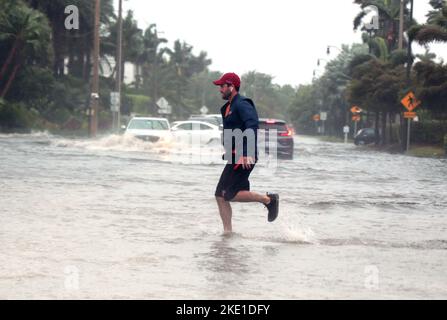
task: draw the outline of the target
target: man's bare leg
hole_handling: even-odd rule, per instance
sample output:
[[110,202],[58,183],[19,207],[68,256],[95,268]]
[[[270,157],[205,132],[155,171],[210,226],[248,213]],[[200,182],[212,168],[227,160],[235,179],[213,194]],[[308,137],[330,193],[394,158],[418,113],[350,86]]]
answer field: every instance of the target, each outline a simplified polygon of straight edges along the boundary
[[240,191],[235,197],[232,201],[233,202],[241,202],[245,203],[254,202],[258,202],[266,205],[270,203],[270,198],[266,195],[262,195],[254,192],[246,191]]
[[216,197],[216,199],[219,210],[220,215],[223,223],[224,231],[225,234],[230,234],[232,231],[232,209],[230,203],[226,201],[223,197]]

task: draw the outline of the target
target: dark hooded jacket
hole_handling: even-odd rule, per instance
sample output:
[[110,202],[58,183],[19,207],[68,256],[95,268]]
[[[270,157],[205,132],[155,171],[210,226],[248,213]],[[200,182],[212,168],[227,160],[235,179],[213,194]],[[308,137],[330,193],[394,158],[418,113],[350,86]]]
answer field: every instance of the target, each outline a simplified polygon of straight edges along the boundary
[[[231,100],[230,112],[226,118],[225,114],[229,101],[221,108],[221,112],[223,120],[223,126],[224,132],[222,141],[225,149],[225,159],[230,160],[229,154],[233,154],[233,163],[237,162],[241,156],[251,156],[258,160],[257,140],[257,136],[259,125],[259,120],[256,108],[254,102],[250,99],[238,94]],[[242,147],[233,136],[231,139],[231,144],[228,136],[229,130],[236,130],[239,129],[247,136],[254,136],[254,146],[248,144],[248,139],[242,139]]]

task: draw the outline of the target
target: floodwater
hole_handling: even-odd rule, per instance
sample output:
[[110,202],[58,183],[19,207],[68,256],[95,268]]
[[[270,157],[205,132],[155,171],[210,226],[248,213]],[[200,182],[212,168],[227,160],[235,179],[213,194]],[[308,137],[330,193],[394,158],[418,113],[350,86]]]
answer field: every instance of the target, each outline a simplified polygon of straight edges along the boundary
[[0,298],[5,299],[406,299],[447,299],[447,163],[445,159],[427,159],[381,153],[347,144],[321,142],[313,138],[296,136],[295,160],[280,161],[269,168],[260,165],[253,171],[251,180],[252,190],[260,192],[280,192],[280,217],[273,223],[268,223],[266,209],[260,204],[233,204],[234,236],[224,237],[213,192],[223,166],[216,150],[206,150],[213,160],[203,164],[180,160],[197,151],[153,144],[121,136],[106,136],[95,139],[66,138],[43,133],[25,135],[0,135]]

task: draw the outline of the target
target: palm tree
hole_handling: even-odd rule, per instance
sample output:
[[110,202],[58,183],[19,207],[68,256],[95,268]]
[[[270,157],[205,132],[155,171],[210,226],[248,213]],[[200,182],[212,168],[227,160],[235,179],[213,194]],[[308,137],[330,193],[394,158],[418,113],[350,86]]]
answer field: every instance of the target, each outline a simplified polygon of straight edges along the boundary
[[[124,79],[125,69],[125,63],[130,62],[136,64],[138,60],[138,57],[142,54],[143,50],[143,32],[138,26],[137,22],[134,18],[133,11],[129,10],[126,16],[123,20],[123,30],[122,47],[123,45],[122,54],[122,63],[121,70],[122,74],[121,78]],[[111,27],[110,40],[113,44],[113,48],[116,48],[116,43],[118,27],[117,23]]]
[[[362,25],[362,20],[367,14],[366,8],[373,6],[377,7],[379,12],[379,30],[377,30],[375,36],[381,38],[380,43],[371,43],[372,46],[377,46],[382,47],[385,43],[389,52],[397,49],[399,34],[399,28],[400,0],[355,0],[354,3],[359,4],[362,10],[356,17],[354,20],[354,30],[358,30]],[[410,0],[404,0],[404,14],[408,16],[408,11],[406,7]],[[360,29],[366,31],[365,26]],[[383,49],[379,50],[383,53]]]
[[[382,64],[392,66],[393,68],[406,62],[404,51],[398,50],[400,7],[401,0],[355,0],[354,3],[359,4],[362,10],[354,21],[354,30],[359,28],[362,20],[366,14],[365,9],[369,6],[377,6],[380,18],[379,23],[380,28],[376,33],[374,38],[369,37],[364,33],[363,38],[364,42],[369,44],[371,52],[379,59]],[[379,110],[383,116],[383,130],[385,133],[385,117],[387,112],[391,114],[394,112],[394,103],[385,103],[383,105],[388,105],[388,109]],[[410,0],[404,0],[404,17],[409,15],[407,7]],[[383,74],[384,78],[391,77],[399,78],[395,75],[390,75],[385,72]],[[415,22],[406,23],[406,28],[408,31]],[[376,124],[378,120],[378,113],[376,113]],[[381,96],[378,90],[376,97]],[[366,30],[363,26],[362,30]]]
[[409,36],[420,44],[425,45],[435,42],[447,42],[447,2],[440,0],[431,0],[430,3],[433,8],[427,16],[428,18],[426,24],[414,26],[409,32]]
[[421,62],[426,63],[432,62],[438,56],[434,53],[430,52],[428,48],[427,47],[424,54],[417,54],[416,57],[420,59]]
[[160,48],[160,46],[168,42],[166,38],[159,38],[157,33],[156,24],[152,24],[144,31],[143,42],[143,50],[141,54],[137,59],[136,67],[137,71],[136,80],[136,87],[138,88],[142,80],[150,95],[155,102],[158,99],[160,94],[160,90],[164,83],[165,73],[163,70],[167,65],[164,59],[164,55],[168,52],[167,48]]
[[206,52],[201,52],[198,57],[193,54],[193,46],[179,40],[175,40],[173,49],[167,49],[166,52],[168,56],[167,69],[168,75],[166,78],[166,87],[172,101],[180,107],[175,110],[178,116],[185,116],[192,112],[193,112],[192,99],[187,97],[187,91],[190,85],[192,76],[203,71],[211,64],[211,60],[207,58]]
[[[64,75],[65,59],[69,55],[70,61],[69,60],[70,71],[73,70],[74,61],[80,64],[84,78],[89,79],[90,60],[93,43],[94,13],[94,2],[82,0],[25,0],[33,9],[38,10],[45,14],[50,22],[54,55],[54,59],[53,72],[55,76],[59,77]],[[65,8],[69,5],[74,5],[79,8],[80,30],[66,30],[64,24],[66,16],[64,14]],[[113,0],[101,0],[101,22],[102,26],[110,27],[111,19],[114,17],[113,8]]]
[[[6,7],[0,16],[0,40],[12,42],[9,52],[0,72],[0,81],[4,82],[3,88],[0,91],[0,97],[5,97],[18,72],[26,57],[29,59],[33,57],[44,56],[48,56],[48,49],[50,28],[47,20],[45,16],[39,12],[28,7],[21,2]],[[9,68],[11,70],[9,77],[5,80]]]

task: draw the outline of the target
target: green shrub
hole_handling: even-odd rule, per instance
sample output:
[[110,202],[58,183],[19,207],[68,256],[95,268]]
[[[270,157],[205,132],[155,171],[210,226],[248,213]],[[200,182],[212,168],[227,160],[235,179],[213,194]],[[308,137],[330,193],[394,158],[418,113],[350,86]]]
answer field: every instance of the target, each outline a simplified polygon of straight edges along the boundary
[[27,129],[32,127],[36,122],[38,117],[35,113],[31,111],[26,109],[22,103],[16,103],[12,104],[4,101],[0,101],[0,129],[10,130],[13,129]]
[[146,115],[150,114],[150,110],[151,98],[147,96],[141,95],[126,95],[126,97],[131,100],[130,101],[131,106],[130,111],[137,114]]
[[412,127],[411,138],[412,142],[417,143],[422,143],[442,145],[444,141],[444,137],[447,133],[447,124],[442,122],[433,120],[433,121],[420,122],[416,122],[412,123]]

